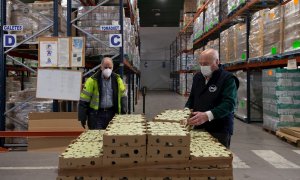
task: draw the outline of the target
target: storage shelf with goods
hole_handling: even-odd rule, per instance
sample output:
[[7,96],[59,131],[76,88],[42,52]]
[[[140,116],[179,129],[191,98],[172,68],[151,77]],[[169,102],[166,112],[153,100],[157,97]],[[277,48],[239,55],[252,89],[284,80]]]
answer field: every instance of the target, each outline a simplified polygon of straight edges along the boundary
[[[287,66],[289,60],[295,60],[296,64],[300,62],[300,36],[299,32],[300,16],[300,3],[296,0],[279,1],[275,0],[254,0],[250,1],[244,0],[225,1],[219,0],[208,0],[197,3],[202,5],[197,11],[191,23],[194,22],[193,37],[193,47],[195,55],[200,53],[207,48],[212,48],[218,50],[220,54],[220,62],[224,65],[225,69],[234,72],[234,71],[243,70],[242,79],[246,80],[243,86],[243,92],[239,92],[240,96],[239,103],[240,108],[236,114],[247,122],[255,121],[261,117],[261,112],[258,112],[254,109],[250,109],[252,96],[256,98],[257,105],[261,104],[262,100],[257,93],[259,91],[253,89],[253,81],[251,77],[256,77],[255,73],[259,73],[263,69],[281,67]],[[257,78],[261,81],[262,77],[258,75]]]

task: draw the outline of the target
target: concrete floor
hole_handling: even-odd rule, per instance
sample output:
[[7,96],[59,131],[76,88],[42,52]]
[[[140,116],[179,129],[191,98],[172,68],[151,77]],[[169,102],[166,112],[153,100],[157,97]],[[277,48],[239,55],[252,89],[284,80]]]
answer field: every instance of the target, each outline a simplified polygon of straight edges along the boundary
[[[238,120],[235,120],[234,134],[232,138],[232,142],[231,149],[234,154],[234,160],[233,164],[234,168],[234,180],[262,180],[266,179],[277,180],[300,180],[300,149],[280,140],[273,135],[263,131],[260,124],[246,124]],[[55,179],[57,175],[58,153],[9,152],[9,153],[0,153],[0,180],[18,180],[22,179],[41,180],[51,180]],[[146,117],[149,119],[153,118],[155,115],[166,109],[183,108],[186,98],[170,92],[149,92],[146,97]],[[136,108],[135,113],[142,113],[142,104],[141,100]]]

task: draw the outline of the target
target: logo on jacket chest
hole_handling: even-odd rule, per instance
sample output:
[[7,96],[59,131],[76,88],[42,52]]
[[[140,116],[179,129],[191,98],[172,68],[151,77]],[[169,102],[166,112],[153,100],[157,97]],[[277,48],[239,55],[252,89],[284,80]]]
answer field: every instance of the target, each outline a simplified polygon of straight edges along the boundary
[[208,89],[210,90],[208,91],[212,93],[215,92],[217,90],[217,86],[215,85],[210,85]]

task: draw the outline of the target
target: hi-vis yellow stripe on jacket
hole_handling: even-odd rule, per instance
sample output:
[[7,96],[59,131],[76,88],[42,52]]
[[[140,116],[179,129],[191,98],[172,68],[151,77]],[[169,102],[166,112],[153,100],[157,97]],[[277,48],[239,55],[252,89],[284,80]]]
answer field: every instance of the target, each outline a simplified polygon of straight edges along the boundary
[[[99,108],[100,102],[99,104],[101,95],[99,93],[99,86],[98,82],[97,77],[93,76],[91,77],[89,77],[85,83],[85,84],[80,96],[80,100],[89,103],[89,107],[95,110],[98,110]],[[117,79],[118,89],[118,112],[120,115],[121,111],[121,98],[125,90],[125,87],[122,80],[119,75],[115,74]]]

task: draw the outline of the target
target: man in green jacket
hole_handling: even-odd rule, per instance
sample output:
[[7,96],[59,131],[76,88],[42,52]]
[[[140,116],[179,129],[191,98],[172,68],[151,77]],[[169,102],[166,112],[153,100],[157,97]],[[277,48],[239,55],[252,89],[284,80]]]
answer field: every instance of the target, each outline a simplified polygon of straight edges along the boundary
[[113,62],[111,58],[105,57],[101,63],[100,70],[86,80],[84,87],[81,93],[80,98],[78,109],[78,116],[79,120],[85,129],[86,121],[89,129],[106,129],[110,121],[111,121],[115,114],[121,114],[122,107],[121,106],[121,99],[124,94],[125,90],[125,86],[121,78],[118,74],[112,72],[113,68]]
[[233,134],[233,124],[234,114],[233,114],[236,103],[237,93],[237,89],[239,85],[238,79],[230,73],[224,70],[220,64],[219,59],[219,55],[217,51],[213,49],[206,49],[200,56],[199,60],[201,71],[194,76],[193,81],[191,92],[188,100],[185,106],[193,110],[192,116],[189,120],[187,124],[194,125],[196,129],[202,128],[209,132],[221,143],[225,146],[229,148],[230,144],[231,135]]

